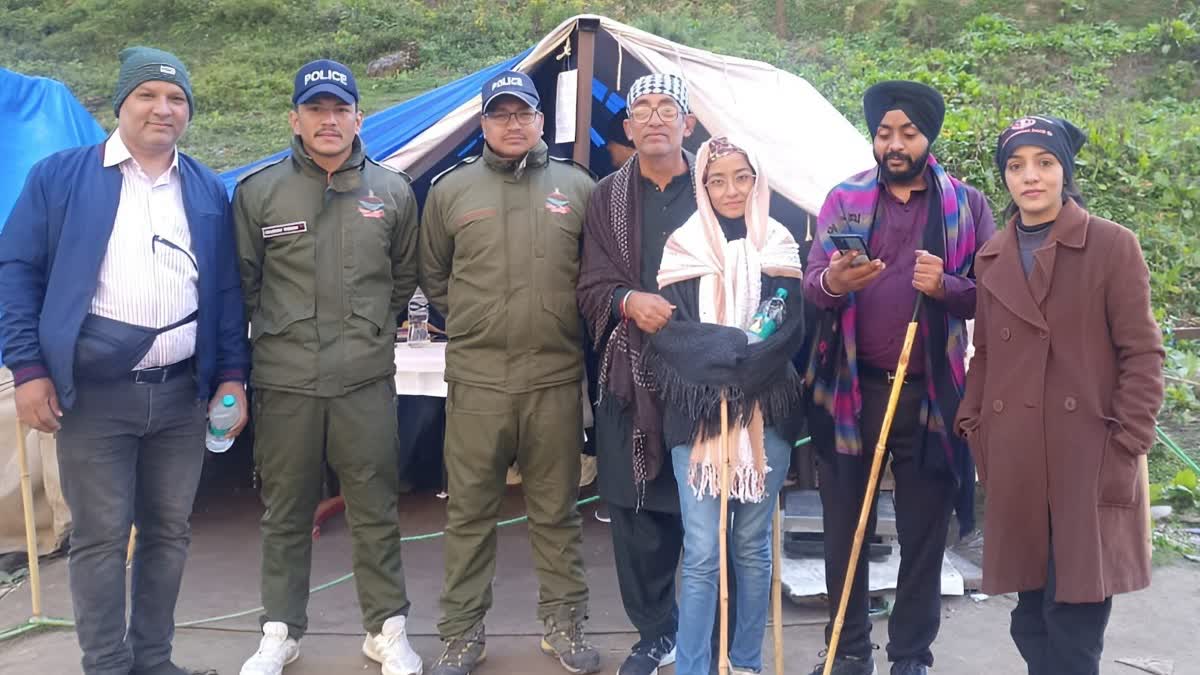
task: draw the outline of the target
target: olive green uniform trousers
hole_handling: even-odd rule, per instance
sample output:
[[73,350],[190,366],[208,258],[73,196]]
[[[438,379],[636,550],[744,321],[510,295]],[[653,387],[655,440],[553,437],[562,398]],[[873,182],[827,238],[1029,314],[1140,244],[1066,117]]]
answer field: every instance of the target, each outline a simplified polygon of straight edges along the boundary
[[444,614],[438,628],[444,640],[460,636],[482,620],[493,603],[492,583],[496,568],[497,524],[506,485],[507,468],[515,460],[520,467],[534,564],[539,582],[538,618],[584,619],[588,595],[581,552],[582,526],[577,505],[583,427],[578,381],[516,394],[451,382],[446,407],[445,461],[448,479],[448,522],[445,538],[446,571],[441,601]]
[[255,391],[255,461],[262,480],[262,498],[267,509],[261,519],[262,543],[261,593],[265,612],[260,620],[286,622],[292,638],[299,639],[307,628],[307,607],[310,583],[313,517],[322,495],[323,464],[326,460],[338,477],[351,533],[353,570],[365,630],[377,634],[388,617],[407,614],[409,606],[403,575],[398,509],[397,423],[394,382],[386,377],[337,397],[319,397],[263,388]]

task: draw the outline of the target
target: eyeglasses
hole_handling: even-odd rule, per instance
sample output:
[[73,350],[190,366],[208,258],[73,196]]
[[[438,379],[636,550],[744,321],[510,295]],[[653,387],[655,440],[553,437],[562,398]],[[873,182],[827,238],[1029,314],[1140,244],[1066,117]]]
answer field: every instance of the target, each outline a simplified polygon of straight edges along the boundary
[[633,108],[629,113],[630,119],[639,124],[645,124],[649,122],[653,115],[657,112],[660,120],[665,123],[671,122],[677,119],[680,114],[680,109],[673,105],[669,105],[654,107],[644,105]]
[[515,117],[520,126],[528,126],[532,125],[539,114],[539,111],[533,110],[524,110],[516,112],[487,112],[482,115],[490,121],[507,127]]
[[194,269],[198,272],[198,264],[193,255],[182,247],[156,234],[152,236],[151,242],[152,254],[156,252],[156,244],[161,243],[168,249],[173,250],[184,255],[191,264]]
[[755,183],[757,178],[756,174],[749,172],[743,172],[735,175],[731,181],[722,176],[718,176],[708,179],[704,184],[707,189],[716,193],[724,193],[731,185],[741,192],[748,191]]

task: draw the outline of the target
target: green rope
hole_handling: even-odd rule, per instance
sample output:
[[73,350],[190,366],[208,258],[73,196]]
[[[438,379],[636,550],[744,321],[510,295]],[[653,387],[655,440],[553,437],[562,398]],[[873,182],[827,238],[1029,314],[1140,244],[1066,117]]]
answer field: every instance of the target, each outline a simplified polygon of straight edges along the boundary
[[[74,627],[74,622],[69,620],[44,617],[33,617],[25,623],[0,632],[0,642],[6,641],[28,632],[45,627],[58,627],[67,628]],[[263,606],[224,615],[194,620],[175,624],[177,628],[193,627],[253,615],[263,611]],[[311,588],[310,594],[329,589],[353,578],[354,573],[349,573],[330,581]],[[444,537],[445,531],[420,534],[401,538],[402,543],[425,541]],[[525,522],[529,519],[527,515],[499,521],[496,527],[505,527]],[[599,501],[599,495],[577,501],[577,508]]]
[[1170,450],[1186,465],[1200,476],[1200,465],[1194,460],[1168,436],[1164,430],[1160,427],[1156,426],[1156,433],[1159,441]]
[[[25,623],[0,632],[0,642],[6,641],[40,628],[48,627],[65,628],[74,627],[74,623],[69,620],[46,617],[34,617]],[[263,611],[262,606],[229,614],[178,623],[176,627],[183,628],[194,627],[249,616]],[[1156,426],[1156,433],[1159,441],[1196,473],[1200,474],[1200,466],[1184,451],[1178,446],[1162,428]],[[353,578],[354,573],[349,573],[309,589],[311,594],[337,586]],[[445,531],[428,533],[401,538],[402,543],[408,543],[431,540],[444,537]],[[528,521],[528,515],[497,522],[497,527],[505,527]],[[578,501],[576,506],[583,506],[599,501],[598,495]],[[811,443],[811,436],[795,441],[794,447],[799,447]]]

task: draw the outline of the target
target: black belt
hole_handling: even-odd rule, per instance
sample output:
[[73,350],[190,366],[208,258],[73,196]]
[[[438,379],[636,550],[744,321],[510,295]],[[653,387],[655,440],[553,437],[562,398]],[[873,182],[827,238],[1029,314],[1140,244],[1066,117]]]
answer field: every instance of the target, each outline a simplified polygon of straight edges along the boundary
[[[859,362],[858,367],[859,377],[881,380],[891,383],[896,379],[895,371],[879,368]],[[904,380],[904,384],[911,384],[920,382],[924,380],[924,375],[920,373],[906,373]]]
[[194,373],[194,358],[189,358],[179,362],[165,366],[131,371],[129,375],[133,382],[137,384],[161,384],[181,375]]

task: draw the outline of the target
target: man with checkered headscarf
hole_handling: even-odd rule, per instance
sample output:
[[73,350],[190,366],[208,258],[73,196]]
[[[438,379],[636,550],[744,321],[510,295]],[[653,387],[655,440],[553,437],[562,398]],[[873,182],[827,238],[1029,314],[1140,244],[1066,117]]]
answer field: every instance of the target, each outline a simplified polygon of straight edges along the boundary
[[650,675],[674,660],[678,613],[675,580],[683,538],[678,492],[672,470],[665,470],[661,412],[638,359],[645,338],[663,327],[675,309],[659,294],[656,278],[667,237],[697,210],[692,181],[693,158],[683,150],[683,140],[692,134],[696,121],[689,109],[687,88],[682,78],[667,74],[652,74],[635,80],[627,95],[628,117],[623,126],[638,153],[601,181],[589,202],[583,233],[583,260],[577,296],[594,345],[601,356],[596,424],[599,491],[609,506],[618,580],[625,608],[640,637],[618,675]]

